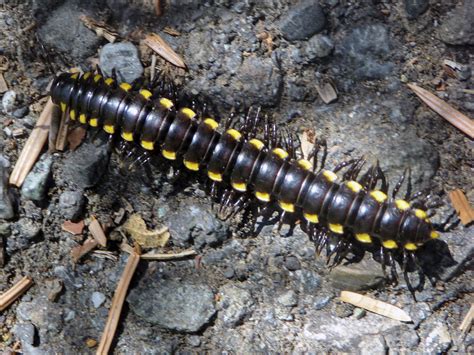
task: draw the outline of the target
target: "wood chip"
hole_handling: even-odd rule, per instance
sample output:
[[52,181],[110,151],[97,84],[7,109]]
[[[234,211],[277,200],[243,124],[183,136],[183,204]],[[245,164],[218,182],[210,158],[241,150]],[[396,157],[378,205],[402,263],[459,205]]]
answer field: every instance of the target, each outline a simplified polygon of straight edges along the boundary
[[66,146],[69,129],[69,110],[68,108],[65,112],[61,112],[60,117],[59,130],[58,128],[56,142],[55,144],[56,150],[60,151],[64,151],[64,150]]
[[76,263],[84,256],[97,247],[98,243],[95,239],[91,238],[88,238],[83,244],[75,247],[71,250],[71,256],[72,258],[74,263]]
[[0,93],[4,93],[4,92],[8,91],[8,86],[4,78],[3,73],[0,72]]
[[145,221],[137,214],[132,214],[128,219],[123,226],[123,230],[127,233],[132,237],[134,241],[144,248],[151,248],[162,247],[166,245],[169,239],[170,235],[167,227],[166,226],[153,230],[148,230]]
[[463,225],[467,225],[474,221],[474,211],[462,190],[458,189],[449,192],[449,196],[452,204],[458,215]]
[[98,244],[102,246],[102,247],[106,247],[107,243],[107,238],[100,224],[97,219],[93,216],[92,216],[88,227],[89,231],[94,239],[98,242]]
[[325,104],[328,104],[333,102],[337,100],[338,96],[335,87],[330,83],[326,83],[322,86],[317,85],[316,88],[317,90],[319,95]]
[[474,138],[474,121],[467,116],[463,114],[433,94],[426,90],[420,87],[415,84],[407,84],[410,89],[424,102],[432,109],[457,128],[463,132],[471,138]]
[[143,43],[149,47],[159,55],[172,64],[176,66],[181,68],[186,69],[186,65],[183,60],[169,45],[166,41],[161,38],[157,33],[151,33],[147,35],[143,41]]
[[393,319],[405,322],[411,322],[412,320],[410,316],[403,310],[398,307],[392,305],[388,303],[377,300],[354,292],[346,291],[341,291],[340,299],[344,302],[349,303],[356,306],[367,310],[380,315]]
[[166,33],[172,36],[180,36],[181,34],[180,32],[175,29],[168,26],[167,26],[161,30],[165,33]]
[[101,21],[97,21],[92,18],[82,14],[79,18],[84,24],[87,28],[95,32],[97,36],[104,38],[111,43],[114,43],[118,37],[118,33],[111,27],[105,23]]
[[474,304],[471,304],[470,310],[469,310],[459,327],[459,330],[461,330],[462,334],[466,334],[470,330],[474,316]]
[[79,126],[70,131],[67,136],[67,140],[69,145],[69,148],[73,151],[82,143],[86,135],[87,131],[83,126]]
[[29,277],[25,276],[18,282],[12,287],[0,296],[0,311],[5,310],[9,306],[17,299],[33,284],[33,280]]
[[17,162],[16,163],[9,180],[10,184],[20,187],[36,161],[42,150],[47,140],[52,117],[52,113],[54,106],[53,102],[49,99],[34,128],[23,149]]
[[104,355],[108,354],[117,328],[126,294],[132,278],[140,259],[140,254],[135,250],[129,257],[121,278],[114,294],[106,325],[103,332],[96,354]]
[[61,227],[62,229],[63,230],[74,235],[78,235],[82,234],[85,225],[83,220],[76,223],[68,220],[64,222]]

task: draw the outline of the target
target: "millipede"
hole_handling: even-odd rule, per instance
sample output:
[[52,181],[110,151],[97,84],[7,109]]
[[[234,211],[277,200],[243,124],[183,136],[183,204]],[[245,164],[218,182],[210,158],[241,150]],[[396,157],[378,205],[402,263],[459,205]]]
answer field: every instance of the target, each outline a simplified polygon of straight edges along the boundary
[[[115,78],[106,78],[100,73],[83,73],[62,73],[55,78],[50,93],[52,100],[69,119],[104,131],[110,136],[140,147],[146,155],[159,155],[194,172],[204,172],[211,181],[211,196],[220,185],[227,192],[221,196],[222,203],[236,210],[244,208],[252,203],[259,203],[263,207],[276,205],[280,215],[280,222],[289,215],[301,221],[301,225],[315,244],[318,251],[329,248],[329,257],[334,256],[334,263],[339,264],[353,249],[369,250],[379,257],[384,268],[390,265],[392,276],[396,280],[396,263],[401,265],[409,290],[413,293],[422,287],[425,273],[419,262],[419,252],[431,241],[440,238],[439,230],[429,219],[428,209],[410,202],[411,187],[407,187],[404,198],[396,198],[407,172],[402,175],[389,197],[387,180],[378,164],[371,167],[359,177],[365,161],[360,158],[338,164],[332,171],[324,169],[325,151],[318,167],[318,149],[310,157],[298,159],[291,139],[277,139],[275,126],[266,122],[263,128],[263,138],[257,135],[257,118],[248,117],[239,126],[226,123],[222,130],[216,120],[196,113],[194,108],[178,107],[174,99],[153,93],[150,87],[137,88],[127,83],[119,84]],[[417,269],[421,280],[416,289],[411,285],[407,273]],[[336,173],[346,169],[340,178]]]

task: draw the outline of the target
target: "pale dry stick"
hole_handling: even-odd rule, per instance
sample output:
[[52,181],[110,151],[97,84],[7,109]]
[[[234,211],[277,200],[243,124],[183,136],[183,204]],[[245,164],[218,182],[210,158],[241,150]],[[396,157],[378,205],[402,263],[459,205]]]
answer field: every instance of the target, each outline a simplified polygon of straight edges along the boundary
[[68,110],[64,110],[66,111],[61,111],[60,121],[59,128],[57,134],[56,142],[55,146],[56,150],[60,151],[64,151],[65,147],[66,147],[67,139],[69,128],[69,123]]
[[341,291],[340,299],[344,302],[349,303],[356,306],[367,310],[380,315],[393,319],[405,322],[411,322],[412,320],[410,316],[406,312],[400,308],[395,306],[354,292],[346,291]]
[[25,276],[18,282],[12,287],[0,296],[0,311],[5,310],[9,306],[18,298],[33,284],[33,280],[29,277]]
[[4,93],[4,92],[8,91],[8,86],[5,80],[2,72],[0,72],[0,93]]
[[52,118],[52,114],[54,107],[53,102],[49,99],[44,108],[33,130],[30,135],[10,176],[9,183],[20,188],[24,180],[36,161],[44,146],[47,140]]
[[469,310],[459,327],[459,330],[461,330],[462,334],[466,334],[470,329],[472,324],[472,321],[474,317],[474,304],[471,304],[470,310]]
[[474,138],[474,121],[467,116],[452,107],[444,101],[440,99],[436,96],[428,91],[420,87],[415,84],[407,84],[410,89],[424,102],[432,109],[457,128],[463,132],[471,138]]
[[90,222],[88,228],[92,236],[98,243],[100,245],[105,248],[107,243],[107,238],[100,224],[97,219],[93,216],[91,216]]
[[155,73],[156,69],[155,70],[157,59],[157,58],[156,54],[153,54],[151,59],[150,72],[150,82],[154,82],[153,81],[155,77]]
[[467,225],[474,221],[474,210],[469,203],[469,202],[464,194],[460,189],[457,189],[449,192],[449,197],[453,206],[457,213],[463,225]]
[[130,256],[125,267],[121,278],[114,294],[106,325],[103,332],[96,354],[101,355],[108,354],[117,328],[121,312],[127,291],[130,283],[140,259],[140,255],[135,249]]
[[[140,259],[149,260],[164,261],[178,259],[197,255],[197,252],[195,250],[191,249],[192,250],[187,250],[177,253],[151,253],[153,252],[142,254]],[[128,253],[133,253],[133,248],[129,245],[124,243],[120,246],[122,251],[124,251]]]

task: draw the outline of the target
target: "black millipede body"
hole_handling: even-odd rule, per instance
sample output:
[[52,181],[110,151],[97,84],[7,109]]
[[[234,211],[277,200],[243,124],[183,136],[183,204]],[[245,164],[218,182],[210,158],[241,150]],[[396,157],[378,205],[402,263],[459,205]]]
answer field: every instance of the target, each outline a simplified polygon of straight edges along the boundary
[[214,184],[226,184],[237,198],[251,195],[263,203],[276,202],[284,215],[293,214],[301,215],[310,234],[319,245],[326,244],[329,239],[336,238],[339,251],[352,245],[380,250],[380,254],[393,265],[392,255],[401,255],[403,260],[409,259],[416,260],[416,253],[427,242],[440,236],[430,224],[426,211],[412,206],[406,199],[395,199],[398,187],[391,198],[387,197],[386,189],[374,189],[377,179],[364,178],[356,181],[358,171],[348,176],[352,179],[339,179],[335,172],[321,169],[316,171],[307,159],[296,160],[281,146],[270,147],[269,143],[251,136],[252,132],[242,132],[235,128],[229,128],[223,132],[218,131],[219,124],[212,118],[198,119],[198,115],[190,108],[177,109],[172,101],[166,98],[154,99],[152,93],[145,88],[137,92],[127,83],[117,85],[112,78],[105,79],[98,74],[87,73],[83,75],[66,73],[57,77],[52,86],[51,95],[53,102],[61,107],[63,112],[69,112],[70,119],[102,129],[110,135],[120,135],[123,140],[136,143],[149,152],[157,152],[167,159],[181,161],[190,171],[204,171]]

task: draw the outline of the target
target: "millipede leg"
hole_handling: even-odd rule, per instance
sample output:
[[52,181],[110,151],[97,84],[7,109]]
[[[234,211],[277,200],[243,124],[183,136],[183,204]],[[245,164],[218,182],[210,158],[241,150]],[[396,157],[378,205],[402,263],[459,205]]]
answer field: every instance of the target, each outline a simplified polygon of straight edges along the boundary
[[400,177],[398,181],[393,189],[392,194],[392,198],[394,198],[395,199],[405,179],[405,177],[407,173],[407,169],[405,169],[403,173]]
[[388,193],[389,185],[387,182],[386,177],[384,173],[380,167],[378,161],[376,166],[377,170],[377,178],[380,178],[381,182],[381,186],[380,190],[385,193]]
[[343,168],[348,166],[352,164],[357,161],[354,159],[352,159],[347,161],[342,162],[337,165],[336,166],[333,170],[334,173],[337,173],[339,171]]

